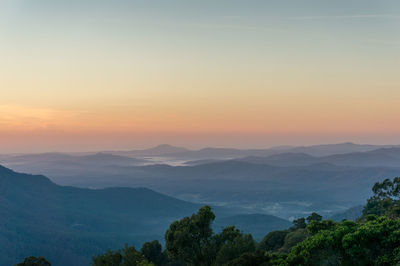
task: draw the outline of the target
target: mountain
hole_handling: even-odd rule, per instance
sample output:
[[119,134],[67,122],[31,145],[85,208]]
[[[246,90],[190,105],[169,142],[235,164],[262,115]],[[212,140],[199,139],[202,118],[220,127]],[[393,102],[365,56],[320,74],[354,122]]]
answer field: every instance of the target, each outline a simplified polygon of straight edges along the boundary
[[374,150],[366,152],[353,153],[337,155],[332,155],[320,159],[323,161],[338,165],[364,166],[379,166],[396,167],[400,167],[400,148],[382,148],[380,149]]
[[[157,239],[162,242],[164,234],[172,221],[182,218],[196,212],[201,205],[187,202],[170,197],[145,188],[112,188],[92,190],[56,185],[44,176],[17,173],[7,168],[0,166],[0,247],[0,265],[13,265],[29,256],[44,256],[55,265],[88,265],[92,256],[97,254],[104,253],[109,248],[114,249],[119,248],[128,243],[139,248],[143,242]],[[285,220],[272,216],[255,215],[231,216],[239,212],[229,209],[215,207],[213,209],[217,216],[216,227],[232,225],[243,226],[244,232],[253,232],[258,235],[263,235],[272,230],[276,230],[287,224]]]
[[266,157],[260,157],[252,156],[236,159],[238,161],[253,163],[260,164],[267,164],[277,166],[301,166],[315,164],[322,162],[320,158],[316,157],[303,153],[282,153],[280,154],[273,155]]
[[[245,213],[266,213],[288,219],[302,216],[306,213],[316,211],[325,216],[352,206],[363,204],[370,195],[373,184],[386,178],[392,178],[400,175],[400,167],[376,166],[354,166],[338,165],[323,161],[324,157],[315,157],[305,154],[286,153],[269,157],[255,158],[259,161],[254,161],[249,156],[246,161],[235,160],[219,161],[189,166],[150,165],[144,166],[127,166],[113,165],[89,167],[53,163],[36,165],[22,164],[11,165],[14,170],[37,174],[42,173],[58,184],[88,188],[125,187],[146,187],[183,200],[205,204],[238,208]],[[385,150],[393,153],[395,148]]]
[[83,156],[82,156],[78,158],[81,163],[85,163],[89,164],[100,165],[104,166],[109,165],[135,165],[142,164],[148,162],[145,160],[139,159],[116,155],[104,153],[99,153],[95,154]]
[[[316,211],[325,216],[352,206],[363,204],[371,194],[371,188],[375,182],[400,175],[400,167],[365,167],[343,166],[320,162],[308,165],[301,165],[281,166],[232,160],[225,161],[189,166],[150,165],[144,166],[124,166],[94,167],[74,169],[66,167],[62,168],[42,168],[42,172],[58,184],[92,188],[118,187],[146,187],[183,200],[220,206],[234,207],[250,213],[266,213],[288,219],[292,217],[300,217],[309,212]],[[15,165],[15,170],[28,169]]]
[[148,152],[150,150],[137,151],[129,156],[137,155],[141,153],[150,154],[149,156],[161,155],[163,156],[181,159],[192,160],[227,159],[232,159],[252,156],[263,157],[284,153],[289,154],[300,153],[318,157],[327,156],[337,154],[343,154],[370,151],[383,148],[391,148],[395,147],[400,148],[399,146],[393,145],[378,145],[356,144],[348,142],[348,143],[331,144],[307,146],[296,147],[286,146],[282,146],[266,149],[242,149],[209,147],[198,150],[187,150],[175,151],[171,149],[167,152],[162,153],[158,152],[154,153]]
[[62,153],[43,153],[41,154],[34,154],[16,155],[2,156],[0,160],[2,164],[28,164],[49,163],[56,164],[54,163],[75,164],[81,164],[104,165],[102,166],[115,164],[118,165],[127,165],[142,164],[148,161],[141,159],[137,159],[129,157],[121,156],[105,153],[100,153],[84,155],[73,155]]
[[245,233],[250,233],[258,241],[260,240],[271,231],[288,229],[293,224],[287,220],[276,217],[277,216],[258,214],[243,214],[241,215],[236,215],[222,218],[216,220],[213,227],[217,231],[224,227],[233,225],[241,230]]
[[285,153],[263,157],[254,157],[256,156],[241,158],[236,160],[244,162],[273,165],[278,166],[292,166],[309,165],[321,163],[328,163],[334,165],[341,166],[374,167],[378,166],[389,167],[400,167],[400,148],[380,148],[372,151],[332,155],[329,156],[317,157],[302,153]]
[[342,212],[337,213],[333,215],[330,217],[329,218],[335,221],[341,221],[345,219],[347,220],[351,220],[355,221],[357,218],[361,217],[364,207],[363,205],[359,205],[348,209]]
[[268,149],[251,149],[245,150],[229,148],[217,148],[210,147],[197,150],[187,151],[181,152],[168,154],[169,157],[180,158],[184,158],[190,160],[218,159],[230,159],[243,157],[248,156],[266,156],[274,154],[279,153],[279,151]]
[[186,149],[186,148],[173,146],[166,144],[162,144],[155,147],[148,149],[139,150],[121,151],[107,151],[107,153],[118,155],[134,157],[141,157],[160,156],[167,156],[171,154],[180,153],[190,152],[190,150]]
[[[143,159],[139,159],[103,153],[84,155],[74,155],[59,153],[46,153],[44,154],[12,155],[0,157],[0,164],[18,171],[21,172],[36,174],[40,174],[44,173],[48,176],[53,177],[57,177],[60,175],[70,175],[74,173],[81,173],[87,171],[94,171],[97,173],[101,173],[109,171],[109,167],[113,166],[117,166],[121,167],[125,166],[142,165],[148,164],[148,161]],[[69,183],[66,185],[74,185],[73,183]]]
[[186,202],[169,197],[144,188],[112,188],[100,190],[83,189],[58,186],[45,177],[16,173],[6,168],[0,166],[0,215],[1,219],[0,228],[0,265],[13,265],[25,257],[34,255],[47,257],[55,265],[88,265],[92,255],[104,252],[109,248],[121,247],[125,242],[139,246],[144,240],[160,239],[172,221],[195,212],[199,205]]
[[361,144],[357,144],[349,142],[344,143],[334,144],[317,145],[300,147],[296,147],[288,149],[287,152],[294,153],[304,153],[310,155],[319,157],[323,156],[327,156],[337,154],[342,154],[360,152],[365,152],[374,150],[382,148],[386,148],[399,147],[398,145],[377,145]]
[[72,155],[62,153],[58,153],[54,152],[55,153],[43,153],[33,154],[11,155],[3,155],[0,159],[1,159],[3,163],[12,163],[29,162],[48,161],[46,162],[61,161],[65,161],[70,160],[74,158]]

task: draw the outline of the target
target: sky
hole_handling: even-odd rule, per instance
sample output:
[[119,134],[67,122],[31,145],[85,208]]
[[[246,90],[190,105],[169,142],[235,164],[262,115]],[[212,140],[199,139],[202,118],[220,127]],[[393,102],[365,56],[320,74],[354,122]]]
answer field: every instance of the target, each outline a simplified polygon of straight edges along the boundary
[[248,148],[263,148],[279,145],[302,145],[345,142],[384,144],[400,144],[400,1],[396,0],[218,0],[148,0],[144,1],[112,0],[1,0],[0,5],[0,153],[18,152],[69,151],[140,148],[166,143],[194,148],[209,146]]

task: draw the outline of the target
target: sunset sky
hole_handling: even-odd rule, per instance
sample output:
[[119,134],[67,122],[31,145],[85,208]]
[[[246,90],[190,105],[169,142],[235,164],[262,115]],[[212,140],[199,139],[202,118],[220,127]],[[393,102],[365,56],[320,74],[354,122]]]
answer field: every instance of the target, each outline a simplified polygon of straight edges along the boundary
[[66,151],[140,148],[165,143],[196,148],[207,146],[264,148],[282,144],[299,145],[351,141],[361,143],[400,144],[400,1],[396,0],[257,0],[242,1],[236,0],[157,0],[140,1],[116,0],[1,0],[0,5],[0,153],[12,152]]

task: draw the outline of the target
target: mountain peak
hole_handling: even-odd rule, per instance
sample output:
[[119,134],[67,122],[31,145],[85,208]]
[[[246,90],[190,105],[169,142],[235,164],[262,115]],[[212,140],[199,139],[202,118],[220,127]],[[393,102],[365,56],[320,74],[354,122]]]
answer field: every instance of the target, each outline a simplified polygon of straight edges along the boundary
[[159,145],[154,147],[147,150],[147,151],[151,151],[161,153],[172,153],[183,152],[188,151],[188,149],[181,147],[174,146],[167,144],[161,144]]
[[158,149],[173,148],[178,148],[169,144],[160,144],[152,148],[154,149]]

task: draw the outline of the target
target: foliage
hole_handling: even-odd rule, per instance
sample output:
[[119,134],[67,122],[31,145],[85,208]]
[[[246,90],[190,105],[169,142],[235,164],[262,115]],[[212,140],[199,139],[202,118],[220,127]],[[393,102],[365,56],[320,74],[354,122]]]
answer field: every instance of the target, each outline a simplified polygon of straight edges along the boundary
[[299,229],[291,231],[286,235],[284,241],[284,245],[277,251],[281,252],[286,253],[290,251],[292,247],[293,247],[299,243],[307,238],[309,234],[306,228],[299,228]]
[[92,263],[93,266],[154,266],[154,264],[149,262],[142,253],[139,252],[133,247],[126,245],[123,249],[115,252],[109,251],[106,253],[93,258]]
[[236,258],[242,254],[248,252],[254,252],[256,247],[253,239],[250,234],[239,234],[234,238],[227,241],[219,247],[214,265],[223,265]]
[[205,206],[200,208],[197,214],[194,214],[190,217],[186,217],[179,221],[172,223],[166,234],[166,250],[170,258],[182,261],[189,265],[222,265],[240,256],[242,253],[255,251],[256,246],[251,234],[243,234],[233,226],[225,227],[220,234],[214,234],[211,228],[212,221],[216,218],[214,214],[209,206]]
[[396,218],[400,217],[400,177],[395,177],[392,182],[390,179],[386,179],[382,182],[376,182],[372,189],[374,195],[367,201],[367,205],[364,207],[362,219],[366,217],[371,214],[379,216],[385,215],[392,218]]
[[51,266],[51,263],[46,260],[45,258],[41,257],[36,257],[33,256],[25,258],[23,262],[17,264],[14,266]]
[[295,229],[299,229],[306,228],[307,224],[306,223],[306,219],[304,218],[300,218],[293,220],[293,225],[292,229],[297,230]]
[[290,231],[288,230],[283,230],[279,231],[274,231],[269,233],[262,239],[258,245],[259,250],[270,251],[276,251],[282,247],[285,243],[285,238]]
[[[218,265],[237,266],[252,266],[337,265],[400,265],[400,221],[397,210],[400,200],[400,178],[396,178],[392,181],[388,180],[375,184],[373,188],[374,195],[368,201],[364,209],[362,218],[357,221],[349,221],[335,222],[331,220],[322,220],[322,216],[314,212],[306,218],[299,218],[293,221],[293,226],[286,230],[270,232],[256,245],[251,235],[243,233],[233,226],[225,227],[219,235],[212,232],[211,225],[215,217],[209,206],[204,206],[195,214],[172,223],[165,235],[166,241],[166,251],[162,251],[161,244],[156,241],[145,243],[139,253],[133,248],[126,247],[123,251],[109,252],[93,259],[93,265],[166,265],[185,265],[214,266]],[[128,261],[126,254],[130,254]],[[99,259],[99,264],[94,263]]]
[[322,216],[314,212],[311,215],[306,218],[307,222],[309,223],[314,221],[318,222],[322,220]]
[[247,252],[240,255],[241,256],[229,262],[225,264],[228,266],[266,266],[270,265],[270,257],[263,252],[259,250],[255,252]]
[[156,265],[167,265],[169,262],[168,256],[167,256],[166,252],[162,250],[162,247],[160,243],[156,240],[153,241],[144,243],[140,251],[143,255],[148,261],[153,263]]
[[165,235],[167,255],[176,260],[181,260],[191,265],[211,265],[214,251],[212,247],[211,239],[213,234],[211,227],[211,224],[215,217],[209,206],[205,206],[200,208],[197,214],[194,214],[190,217],[186,217],[179,221],[176,221],[171,224]]
[[393,263],[398,262],[398,254],[400,243],[400,221],[390,219],[386,217],[381,217],[360,223],[345,221],[335,225],[328,230],[322,230],[310,237],[293,248],[288,256],[287,261],[288,265],[393,265]]
[[320,231],[323,230],[329,230],[334,227],[336,223],[334,221],[330,220],[325,220],[323,221],[312,221],[307,225],[307,229],[310,235],[314,235]]

